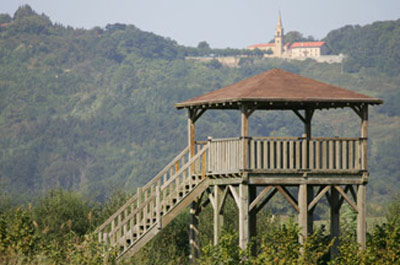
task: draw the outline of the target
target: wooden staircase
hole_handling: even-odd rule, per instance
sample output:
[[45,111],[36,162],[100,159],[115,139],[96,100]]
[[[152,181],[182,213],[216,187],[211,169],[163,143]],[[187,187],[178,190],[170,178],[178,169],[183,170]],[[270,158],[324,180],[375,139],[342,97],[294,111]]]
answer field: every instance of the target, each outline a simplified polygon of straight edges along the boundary
[[207,189],[208,185],[208,180],[206,176],[207,151],[209,147],[208,145],[198,146],[197,152],[191,159],[188,146],[148,183],[144,187],[138,188],[137,193],[133,196],[117,211],[100,226],[96,231],[98,234],[98,240],[111,247],[119,247],[120,251],[118,258],[119,260],[131,257],[138,251],[164,227],[168,224]]

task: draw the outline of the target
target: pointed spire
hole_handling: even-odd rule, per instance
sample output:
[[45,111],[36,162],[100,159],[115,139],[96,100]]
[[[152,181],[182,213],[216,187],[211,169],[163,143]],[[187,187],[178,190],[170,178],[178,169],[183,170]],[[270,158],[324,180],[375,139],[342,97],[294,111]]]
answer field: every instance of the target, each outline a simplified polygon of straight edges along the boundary
[[281,13],[279,10],[278,16],[278,20],[277,27],[282,27],[281,14]]

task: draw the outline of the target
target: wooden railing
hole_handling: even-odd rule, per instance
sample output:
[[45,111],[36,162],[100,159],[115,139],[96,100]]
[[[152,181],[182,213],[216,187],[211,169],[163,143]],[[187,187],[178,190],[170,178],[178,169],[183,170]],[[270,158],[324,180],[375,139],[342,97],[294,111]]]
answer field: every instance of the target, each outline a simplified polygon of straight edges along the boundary
[[237,171],[242,168],[243,162],[243,143],[241,139],[237,137],[235,138],[213,139],[209,141],[210,146],[209,153],[208,172],[224,172]]
[[[185,195],[188,192],[196,186],[202,178],[205,178],[208,145],[204,145],[193,157],[189,159],[189,148],[186,148],[149,182],[145,186],[137,188],[137,193],[133,196],[115,213],[102,224],[97,230],[99,241],[112,246],[119,245],[122,252],[138,240],[149,230],[157,226],[161,229],[161,218],[177,204]],[[197,175],[193,174],[193,165],[196,165]]]
[[[332,170],[336,171],[351,170],[359,170],[364,169],[361,161],[362,156],[367,154],[362,149],[362,142],[367,139],[355,138],[340,138],[336,137],[328,138],[312,138],[308,140],[302,137],[251,137],[247,138],[241,138],[215,139],[210,140],[209,157],[209,172],[225,172],[236,171],[240,169],[283,170]],[[247,146],[248,155],[244,157],[243,150],[243,146]],[[248,160],[244,164],[244,159]]]

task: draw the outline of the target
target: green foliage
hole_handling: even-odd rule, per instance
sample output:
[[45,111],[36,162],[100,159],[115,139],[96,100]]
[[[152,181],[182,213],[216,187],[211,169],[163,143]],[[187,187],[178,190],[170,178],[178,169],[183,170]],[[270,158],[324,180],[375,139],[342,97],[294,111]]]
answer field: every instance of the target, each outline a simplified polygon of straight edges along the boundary
[[189,264],[189,240],[188,232],[189,216],[188,211],[186,211],[176,218],[167,226],[153,239],[148,243],[129,261],[129,264],[142,265],[163,264],[167,264],[171,265],[176,264]]
[[[74,227],[70,218],[65,224],[65,228],[61,227],[57,227],[58,223],[69,218],[68,213],[76,214],[72,220],[78,224],[87,223],[88,217],[80,215],[80,211],[84,208],[89,209],[91,206],[85,201],[80,200],[77,195],[66,192],[56,191],[45,197],[50,201],[49,203],[41,202],[36,206],[29,205],[28,209],[21,207],[8,207],[8,210],[0,213],[0,264],[99,264],[103,263],[110,264],[114,264],[117,253],[115,250],[107,250],[103,245],[98,243],[97,238],[97,234],[91,234],[85,230],[85,235],[78,235],[74,230],[81,232],[78,225]],[[42,224],[49,224],[44,229]],[[52,207],[53,211],[45,207]],[[65,216],[61,216],[64,212]]]
[[306,42],[315,41],[315,40],[312,36],[304,37],[303,34],[297,31],[289,31],[291,32],[287,32],[284,36],[284,40],[286,44],[286,42],[292,43],[297,42]]
[[203,251],[203,255],[201,257],[199,264],[206,265],[218,265],[222,264],[231,265],[241,264],[241,254],[237,245],[238,235],[237,233],[233,234],[226,234],[221,237],[218,246],[211,245],[211,243],[204,247],[202,251]]
[[205,41],[201,41],[201,43],[200,41],[197,47],[199,49],[210,49],[210,45]]
[[10,15],[8,14],[0,14],[0,25],[2,24],[11,22],[12,19]]
[[60,190],[51,190],[48,195],[39,200],[33,212],[34,219],[37,220],[40,229],[46,231],[50,237],[59,238],[61,234],[65,234],[64,230],[69,231],[81,236],[87,233],[92,226],[93,218],[93,214],[89,207],[88,202],[83,199],[81,195],[73,192],[64,192]]
[[[363,66],[359,72],[343,74],[339,64],[321,64],[310,60],[302,62],[273,59],[261,59],[264,52],[234,49],[202,49],[180,46],[174,41],[139,29],[132,25],[114,24],[87,30],[61,26],[53,23],[44,15],[39,15],[27,6],[23,6],[12,16],[3,16],[9,25],[0,29],[0,188],[2,193],[12,197],[14,201],[30,201],[32,197],[54,189],[78,190],[86,196],[102,203],[117,190],[131,191],[144,184],[164,167],[167,162],[184,148],[186,133],[186,112],[174,109],[173,104],[230,84],[276,67],[374,96],[381,97],[386,101],[383,106],[371,108],[370,117],[369,165],[371,174],[368,197],[378,206],[388,200],[388,194],[394,194],[399,179],[400,166],[397,162],[400,152],[398,136],[395,132],[399,130],[398,90],[400,86],[400,79],[379,66],[373,67],[354,57]],[[249,122],[250,134],[258,136],[276,135],[283,136],[300,136],[304,130],[303,125],[293,113],[255,111]],[[313,123],[313,136],[359,136],[359,119],[350,111],[340,113],[317,111]],[[238,136],[240,131],[238,112],[207,111],[196,124],[197,139],[204,140],[208,136],[219,137]],[[240,59],[240,68],[227,68],[214,60],[208,63],[195,62],[183,59],[185,55],[207,56],[251,55]],[[335,52],[348,49],[345,31],[337,37]],[[397,27],[396,21],[376,25],[381,31],[394,32]],[[380,36],[372,26],[364,31],[372,31]],[[382,34],[387,37],[391,43],[393,35]],[[370,53],[373,46],[363,47]]]
[[349,72],[358,72],[362,68],[377,68],[381,71],[393,76],[397,75],[400,71],[400,53],[398,47],[400,40],[400,20],[393,21],[377,22],[364,26],[346,26],[330,32],[325,39],[329,48],[331,49],[333,54],[337,54],[342,53],[348,55],[348,59],[345,62],[345,70]]

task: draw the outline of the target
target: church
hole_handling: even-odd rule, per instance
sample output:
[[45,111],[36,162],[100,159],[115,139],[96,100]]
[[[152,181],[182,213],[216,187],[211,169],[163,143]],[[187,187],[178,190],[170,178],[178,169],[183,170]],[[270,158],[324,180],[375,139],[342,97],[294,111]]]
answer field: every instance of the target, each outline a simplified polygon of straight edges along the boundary
[[274,43],[256,44],[246,47],[250,50],[258,49],[266,52],[264,57],[272,57],[300,59],[312,58],[316,58],[327,54],[327,48],[324,41],[304,42],[285,43],[284,38],[284,32],[282,23],[281,19],[281,15],[279,12],[277,25],[275,30]]

